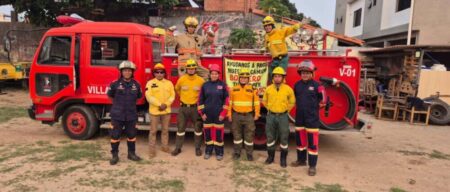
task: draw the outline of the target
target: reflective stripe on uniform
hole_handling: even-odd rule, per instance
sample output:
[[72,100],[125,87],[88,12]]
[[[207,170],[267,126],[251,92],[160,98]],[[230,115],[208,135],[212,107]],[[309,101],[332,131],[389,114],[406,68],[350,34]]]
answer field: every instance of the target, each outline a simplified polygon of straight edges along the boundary
[[304,130],[306,128],[304,127],[295,127],[296,132],[297,131]]
[[118,140],[111,139],[111,143],[116,143],[120,142],[120,139]]
[[297,147],[297,150],[302,151],[306,150],[306,147]]
[[223,146],[224,144],[224,142],[216,142],[218,141],[214,142],[214,145],[219,146]]
[[213,145],[214,143],[214,141],[208,141],[204,143],[207,145]]
[[185,132],[177,132],[177,136],[184,136],[185,134]]
[[318,155],[318,152],[316,151],[309,151],[308,149],[308,154],[313,155]]
[[236,140],[238,141],[234,140],[233,143],[236,144],[240,144],[244,141],[242,139],[240,140]]
[[128,137],[127,141],[134,142],[136,141],[136,137],[135,137],[131,139],[129,138]]
[[213,127],[214,124],[203,124],[203,128],[209,128]]
[[202,134],[202,132],[194,132],[196,136],[201,136]]
[[224,128],[224,124],[213,124],[214,127],[217,128],[221,129]]
[[267,143],[267,146],[270,147],[274,145],[275,145],[275,141],[274,141],[270,143]]
[[197,110],[200,110],[204,109],[205,106],[203,105],[199,105],[197,108]]
[[319,129],[317,128],[306,128],[306,131],[309,132],[319,132]]
[[288,145],[284,145],[280,144],[280,147],[283,149],[287,149],[288,147]]
[[253,144],[253,142],[248,142],[244,141],[244,144],[250,146],[254,145]]
[[233,104],[235,106],[244,106],[242,107],[251,106],[253,105],[253,102],[249,101],[234,101]]

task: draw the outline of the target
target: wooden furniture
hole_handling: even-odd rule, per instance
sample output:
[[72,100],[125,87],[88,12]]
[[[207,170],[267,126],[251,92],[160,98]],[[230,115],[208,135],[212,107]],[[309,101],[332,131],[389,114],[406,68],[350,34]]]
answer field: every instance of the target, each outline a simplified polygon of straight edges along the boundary
[[[384,95],[380,94],[377,99],[375,113],[376,118],[381,119],[387,119],[396,120],[397,116],[398,108],[398,102],[394,100],[387,99]],[[387,112],[391,113],[392,117],[388,117],[388,118],[383,117],[383,112]]]
[[[432,106],[428,105],[425,110],[418,110],[413,106],[412,108],[408,109],[406,108],[398,110],[402,113],[402,120],[405,121],[408,115],[410,124],[419,124],[428,125],[431,107]],[[425,116],[424,122],[422,123],[417,123],[420,122],[420,118],[421,116]],[[417,121],[414,121],[416,116],[417,114]]]

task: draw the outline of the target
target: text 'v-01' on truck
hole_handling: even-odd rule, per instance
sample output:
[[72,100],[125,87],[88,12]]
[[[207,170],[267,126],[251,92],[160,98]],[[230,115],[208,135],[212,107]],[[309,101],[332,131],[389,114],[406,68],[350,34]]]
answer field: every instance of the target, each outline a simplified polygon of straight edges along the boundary
[[[52,124],[61,120],[64,130],[68,136],[74,139],[89,139],[96,133],[102,124],[108,124],[110,120],[109,113],[111,102],[106,93],[110,83],[119,78],[118,64],[124,60],[129,60],[135,63],[137,68],[133,77],[142,85],[152,78],[152,69],[156,63],[161,62],[168,71],[166,77],[174,83],[178,80],[177,54],[166,52],[169,48],[164,46],[164,36],[154,33],[154,28],[140,24],[116,22],[79,22],[69,26],[52,28],[45,33],[35,54],[32,64],[30,75],[30,95],[33,104],[29,110],[30,117],[43,123]],[[308,59],[313,61],[318,69],[315,73],[315,79],[323,82],[330,102],[326,108],[320,111],[322,129],[335,130],[349,130],[357,127],[357,103],[359,95],[360,62],[356,57],[340,56],[332,56],[332,50],[305,51],[289,52],[290,59],[287,71],[286,83],[292,86],[301,78],[297,73],[297,65],[302,61]],[[206,67],[211,64],[218,64],[222,68],[221,78],[230,88],[237,80],[238,69],[244,66],[251,70],[250,82],[258,89],[261,96],[268,83],[268,67],[271,59],[270,55],[250,50],[232,50],[226,54],[217,47],[212,46],[207,48],[201,58],[201,65]],[[148,104],[144,97],[137,101],[138,115],[138,129],[149,129]],[[255,144],[265,144],[264,117],[256,122],[257,126]],[[175,129],[177,112],[180,105],[178,98],[172,106],[171,130]],[[295,113],[294,108],[290,113],[292,118]],[[262,109],[263,117],[266,110]],[[228,124],[226,131],[230,132]],[[141,86],[144,92],[145,86]]]

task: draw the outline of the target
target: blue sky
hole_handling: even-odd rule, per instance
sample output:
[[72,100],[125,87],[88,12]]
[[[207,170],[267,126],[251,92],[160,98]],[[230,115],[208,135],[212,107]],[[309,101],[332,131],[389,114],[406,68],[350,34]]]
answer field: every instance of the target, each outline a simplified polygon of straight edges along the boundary
[[[290,2],[295,3],[296,7],[299,12],[303,12],[306,16],[311,17],[317,21],[324,28],[333,31],[334,29],[334,22],[335,8],[336,0],[290,0]],[[9,15],[10,10],[12,9],[11,6],[0,6],[0,13],[5,13]]]
[[290,2],[295,3],[296,7],[298,11],[303,13],[307,16],[312,18],[318,22],[323,28],[333,31],[334,29],[334,20],[335,12],[336,0],[289,0]]

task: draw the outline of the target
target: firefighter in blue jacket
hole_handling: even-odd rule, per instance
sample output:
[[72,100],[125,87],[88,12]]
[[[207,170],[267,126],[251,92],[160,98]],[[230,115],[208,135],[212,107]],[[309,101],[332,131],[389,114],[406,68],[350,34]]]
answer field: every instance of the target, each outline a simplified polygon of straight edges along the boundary
[[220,71],[220,67],[216,64],[212,64],[209,69],[210,71],[210,81],[203,84],[199,95],[198,106],[198,112],[204,121],[203,125],[203,129],[205,140],[206,147],[205,152],[204,158],[209,159],[214,149],[216,157],[219,161],[223,159],[224,151],[224,120],[227,114],[227,110],[229,101],[229,96],[226,84],[223,81],[219,80]]
[[138,161],[142,159],[135,154],[135,145],[137,132],[136,125],[137,117],[136,100],[142,97],[141,89],[139,83],[133,79],[133,74],[136,68],[135,64],[130,61],[124,61],[119,64],[119,68],[121,76],[118,80],[111,83],[107,93],[108,97],[112,99],[112,106],[110,112],[112,128],[111,132],[111,148],[112,158],[109,163],[113,165],[117,164],[119,160],[118,154],[119,150],[120,138],[123,130],[127,133],[128,159],[134,161]]
[[315,66],[311,60],[305,60],[299,64],[298,71],[297,71],[301,78],[294,86],[294,90],[296,101],[296,113],[295,124],[296,134],[295,134],[297,145],[297,160],[290,165],[294,167],[301,166],[306,166],[306,159],[308,159],[309,170],[308,171],[308,175],[313,176],[316,174],[316,167],[318,158],[319,130],[320,125],[319,116],[319,109],[325,105],[326,101],[325,88],[312,78],[314,77]]

